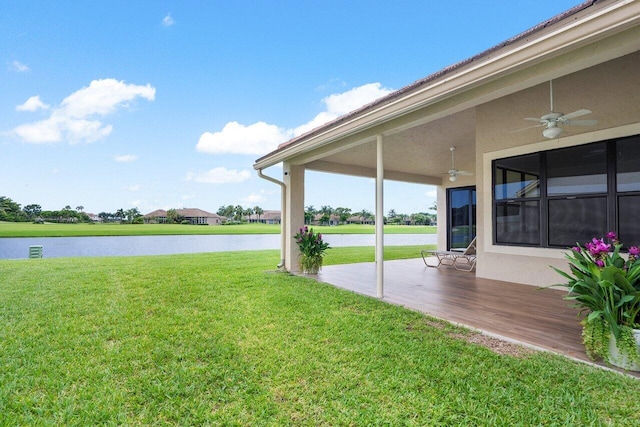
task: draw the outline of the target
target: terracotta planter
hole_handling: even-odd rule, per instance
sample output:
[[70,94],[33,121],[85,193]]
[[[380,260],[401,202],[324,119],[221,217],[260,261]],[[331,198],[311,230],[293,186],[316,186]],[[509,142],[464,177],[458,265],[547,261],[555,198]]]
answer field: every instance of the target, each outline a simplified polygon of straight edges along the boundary
[[[636,361],[632,360],[630,361],[626,354],[621,353],[618,348],[616,342],[615,337],[611,336],[609,343],[609,363],[613,365],[627,370],[634,371],[640,371],[640,364]],[[636,344],[636,352],[640,353],[640,329],[634,329],[633,334]]]

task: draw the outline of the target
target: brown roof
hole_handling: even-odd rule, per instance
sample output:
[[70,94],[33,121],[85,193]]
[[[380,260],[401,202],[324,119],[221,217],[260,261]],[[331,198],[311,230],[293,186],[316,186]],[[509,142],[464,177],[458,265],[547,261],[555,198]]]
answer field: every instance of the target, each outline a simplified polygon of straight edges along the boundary
[[277,149],[259,158],[256,163],[287,147],[294,145],[299,142],[303,141],[323,131],[331,128],[341,123],[359,116],[372,109],[389,103],[400,97],[417,89],[426,84],[437,80],[466,65],[474,62],[491,54],[496,51],[532,35],[551,25],[566,19],[571,16],[605,0],[589,0],[555,16],[505,41],[467,59],[444,68],[430,75],[361,107],[334,120],[322,125],[279,145]]
[[179,215],[185,217],[214,217],[223,218],[217,214],[208,212],[197,208],[185,208],[183,209],[178,209],[176,210]]
[[[268,220],[281,219],[281,211],[279,210],[264,210],[262,214],[259,215],[259,219],[262,220]],[[251,219],[258,219],[258,215],[257,214],[253,214],[248,217]]]
[[167,213],[167,211],[165,210],[160,209],[153,211],[144,215],[144,217],[166,217]]

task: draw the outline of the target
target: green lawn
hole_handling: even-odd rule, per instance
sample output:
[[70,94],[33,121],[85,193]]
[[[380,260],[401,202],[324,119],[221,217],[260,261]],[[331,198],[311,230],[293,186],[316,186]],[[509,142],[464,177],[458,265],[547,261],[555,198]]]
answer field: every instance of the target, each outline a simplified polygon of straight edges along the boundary
[[[272,271],[279,258],[278,250],[146,257],[72,258],[0,261],[0,425],[327,425],[523,425],[640,425],[640,381],[543,352],[516,357],[498,354],[459,338],[471,332],[431,320],[421,314],[306,279]],[[337,248],[330,251],[343,262],[355,261],[359,255]]]
[[[219,234],[280,234],[280,225],[256,224],[246,224],[215,226],[199,226],[174,224],[170,225],[164,224],[142,224],[138,225],[126,224],[57,224],[51,223],[43,224],[0,222],[0,237],[52,237],[85,236],[170,235]],[[326,234],[375,234],[375,227],[371,225],[362,225],[351,224],[336,226],[313,226],[314,230]],[[392,234],[436,234],[436,227],[430,226],[417,226],[385,225],[385,233]]]

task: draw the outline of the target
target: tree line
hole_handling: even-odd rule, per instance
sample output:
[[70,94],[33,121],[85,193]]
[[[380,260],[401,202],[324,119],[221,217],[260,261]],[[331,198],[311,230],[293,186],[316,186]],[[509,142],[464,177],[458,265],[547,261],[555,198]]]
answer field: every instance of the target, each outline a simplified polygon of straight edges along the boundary
[[[30,204],[23,207],[9,198],[0,195],[0,221],[17,222],[38,222],[43,221],[64,223],[83,222],[94,222],[84,210],[84,206],[79,205],[74,209],[68,205],[60,210],[43,210],[39,204]],[[305,207],[305,224],[311,224],[315,222],[328,225],[335,221],[339,223],[345,223],[351,218],[356,217],[361,222],[374,221],[373,213],[365,209],[358,211],[353,211],[349,208],[342,207],[334,208],[326,205],[317,209],[312,205]],[[435,223],[436,219],[435,213],[420,212],[409,214],[400,213],[392,208],[384,218],[384,222],[390,224],[405,224],[428,225]],[[228,221],[242,222],[248,217],[255,214],[259,220],[264,211],[260,206],[246,208],[240,205],[221,205],[216,214],[226,217]],[[120,209],[114,212],[100,212],[97,216],[104,222],[143,223],[144,219],[138,208]],[[167,213],[167,219],[171,222],[180,222],[181,219],[175,209],[169,209]],[[435,203],[428,209],[435,212],[437,208]]]
[[[356,218],[361,222],[374,222],[375,216],[371,211],[364,209],[357,211],[353,211],[349,208],[341,207],[333,208],[327,205],[317,209],[312,205],[305,207],[305,224],[310,224],[314,222],[318,222],[326,225],[331,224],[333,219],[337,220],[341,223],[345,223],[351,218]],[[431,213],[421,212],[409,214],[399,213],[395,209],[391,209],[383,219],[385,224],[399,224],[430,225],[436,223],[436,213]],[[435,202],[429,210],[437,211]]]
[[[15,222],[39,222],[76,223],[80,222],[89,223],[94,221],[88,214],[84,212],[84,206],[80,205],[73,208],[69,205],[59,210],[43,210],[40,204],[30,204],[23,207],[9,198],[4,196],[0,196],[0,221]],[[102,212],[97,215],[104,222],[117,222],[142,223],[143,217],[137,208],[133,208],[128,210],[120,209],[113,213]]]

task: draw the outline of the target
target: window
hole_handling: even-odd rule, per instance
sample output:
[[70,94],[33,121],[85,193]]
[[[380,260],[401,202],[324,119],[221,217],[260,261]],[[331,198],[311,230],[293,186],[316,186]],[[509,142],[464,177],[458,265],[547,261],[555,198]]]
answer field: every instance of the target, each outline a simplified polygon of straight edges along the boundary
[[495,205],[495,242],[502,244],[509,244],[540,245],[540,153],[533,154],[494,161],[494,196],[496,200]]
[[617,147],[616,159],[617,177],[617,192],[640,191],[640,137],[636,137],[618,142]]
[[493,167],[494,244],[546,247],[566,247],[585,242],[596,236],[603,236],[609,231],[616,230],[621,240],[631,245],[640,244],[640,135],[627,138],[594,143],[521,156],[494,160]]
[[547,153],[547,192],[548,196],[596,193],[607,193],[607,155],[605,142],[555,150]]

